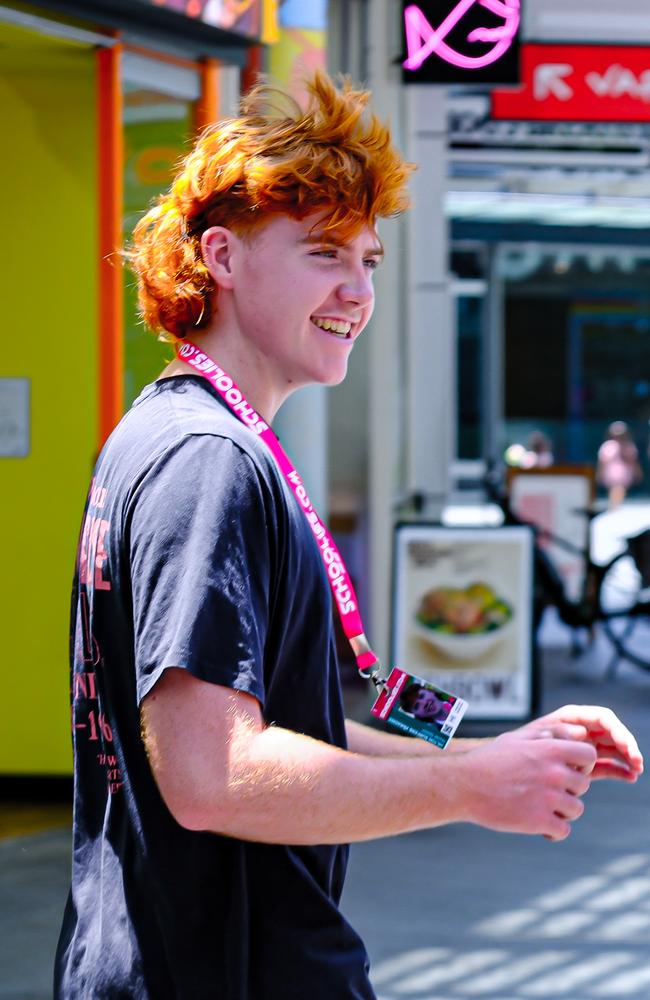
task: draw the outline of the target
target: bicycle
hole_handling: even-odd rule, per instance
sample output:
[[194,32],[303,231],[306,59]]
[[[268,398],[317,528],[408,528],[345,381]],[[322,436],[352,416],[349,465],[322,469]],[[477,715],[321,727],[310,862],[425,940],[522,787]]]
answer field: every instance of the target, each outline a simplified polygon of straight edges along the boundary
[[[589,546],[578,546],[518,516],[511,506],[508,493],[494,470],[489,470],[483,483],[487,498],[501,509],[505,525],[525,525],[533,529],[534,537],[534,625],[536,635],[546,608],[555,607],[562,622],[573,630],[572,653],[575,657],[584,651],[578,640],[578,629],[586,629],[592,641],[598,623],[615,651],[606,671],[606,676],[613,677],[620,661],[625,660],[642,669],[650,671],[650,632],[641,633],[637,627],[645,619],[650,626],[650,528],[627,538],[625,548],[604,564],[594,563]],[[565,584],[552,559],[542,546],[546,540],[583,560],[582,589],[577,600],[568,596]],[[601,512],[590,509],[581,509],[580,513],[592,520]]]

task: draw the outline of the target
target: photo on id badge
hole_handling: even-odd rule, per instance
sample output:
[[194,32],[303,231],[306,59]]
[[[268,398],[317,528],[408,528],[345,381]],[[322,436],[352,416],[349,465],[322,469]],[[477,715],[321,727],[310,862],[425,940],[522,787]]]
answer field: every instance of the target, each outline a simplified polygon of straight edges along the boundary
[[371,710],[373,715],[408,735],[420,737],[443,749],[454,735],[468,704],[462,699],[442,690],[431,683],[395,667]]

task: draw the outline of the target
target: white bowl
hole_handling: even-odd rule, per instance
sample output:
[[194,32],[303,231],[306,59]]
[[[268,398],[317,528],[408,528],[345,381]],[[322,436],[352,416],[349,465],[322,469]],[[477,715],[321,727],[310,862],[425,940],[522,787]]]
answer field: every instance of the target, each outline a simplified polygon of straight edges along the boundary
[[416,620],[413,625],[413,629],[416,635],[424,640],[435,649],[458,661],[465,661],[474,660],[482,657],[507,635],[512,626],[512,617],[502,625],[495,629],[482,633],[447,633],[431,629]]

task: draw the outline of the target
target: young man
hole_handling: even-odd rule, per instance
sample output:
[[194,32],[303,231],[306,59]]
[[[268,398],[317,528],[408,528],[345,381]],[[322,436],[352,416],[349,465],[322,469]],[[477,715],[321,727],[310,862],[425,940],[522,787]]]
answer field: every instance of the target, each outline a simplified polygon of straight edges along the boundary
[[373,312],[373,273],[382,253],[375,220],[404,210],[408,170],[381,124],[364,110],[368,95],[335,87],[321,74],[313,79],[305,111],[258,88],[244,103],[241,116],[203,134],[167,194],[138,225],[131,254],[146,323],[179,345],[189,339],[202,351],[204,372],[222,366],[227,399],[179,357],[141,395],[110,438],[97,463],[81,533],[72,618],[75,769],[75,808],[72,887],[56,959],[55,997],[255,1000],[371,1000],[364,946],[338,911],[348,843],[461,820],[561,841],[583,809],[581,797],[594,777],[636,778],[643,764],[632,736],[607,709],[568,707],[492,742],[459,741],[442,754],[427,744],[373,731],[343,718],[333,634],[328,574],[308,519],[259,433],[294,389],[310,383],[335,384],[345,376],[349,354]]

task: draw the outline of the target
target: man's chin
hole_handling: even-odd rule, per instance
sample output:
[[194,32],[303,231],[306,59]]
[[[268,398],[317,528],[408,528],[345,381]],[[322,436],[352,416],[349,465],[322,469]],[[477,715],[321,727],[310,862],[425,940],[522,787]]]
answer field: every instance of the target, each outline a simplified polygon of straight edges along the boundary
[[347,363],[343,370],[338,372],[329,374],[322,380],[321,384],[330,387],[336,386],[342,383],[345,379],[347,375]]

